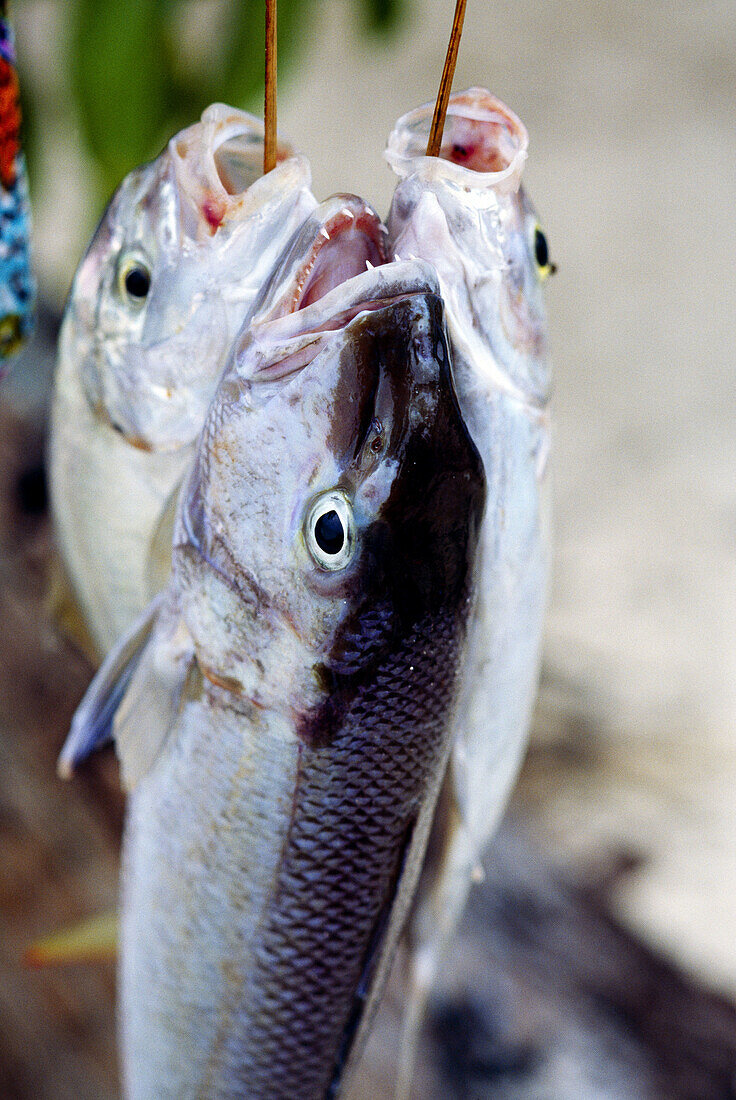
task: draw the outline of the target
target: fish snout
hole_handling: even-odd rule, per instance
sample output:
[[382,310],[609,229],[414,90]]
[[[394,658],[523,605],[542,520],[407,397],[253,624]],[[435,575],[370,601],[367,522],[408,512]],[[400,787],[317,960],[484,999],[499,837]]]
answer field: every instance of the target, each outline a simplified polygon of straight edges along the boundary
[[[359,317],[354,324],[362,327],[365,345],[359,361],[357,385],[362,391],[360,422],[363,433],[356,448],[358,471],[366,470],[366,449],[376,449],[384,469],[391,471],[391,486],[376,514],[377,525],[369,538],[378,568],[383,569],[401,617],[416,621],[442,607],[462,603],[472,570],[485,498],[485,471],[460,410],[457,399],[442,299],[430,289],[401,298],[380,310]],[[356,494],[361,502],[378,475],[371,472]]]

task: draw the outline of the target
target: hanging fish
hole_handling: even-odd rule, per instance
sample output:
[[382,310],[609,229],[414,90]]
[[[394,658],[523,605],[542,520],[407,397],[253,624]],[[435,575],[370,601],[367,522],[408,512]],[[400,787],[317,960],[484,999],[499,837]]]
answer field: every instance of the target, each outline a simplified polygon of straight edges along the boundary
[[352,1071],[414,891],[449,746],[448,729],[472,592],[472,567],[485,490],[482,465],[457,408],[436,278],[428,266],[417,262],[372,266],[383,250],[383,228],[367,206],[344,195],[325,203],[305,224],[263,293],[247,332],[238,341],[213,401],[178,505],[171,580],[127,640],[105,661],[75,719],[61,764],[68,770],[92,747],[116,707],[115,738],[130,796],[124,843],[120,992],[122,1064],[127,1097],[207,1096],[313,1100],[336,1096]]
[[314,206],[308,162],[281,145],[276,169],[263,177],[263,123],[252,116],[217,103],[205,111],[200,122],[174,137],[156,161],[131,173],[116,192],[75,275],[61,331],[51,419],[50,472],[52,505],[62,559],[97,648],[103,654],[130,625],[165,580],[170,558],[171,530],[165,524],[168,506],[173,504],[233,338],[281,249]]
[[478,875],[480,854],[496,827],[521,761],[537,686],[550,554],[546,491],[549,439],[550,370],[542,282],[553,271],[543,231],[520,182],[529,142],[523,124],[508,108],[484,89],[475,88],[451,96],[439,158],[425,156],[433,104],[423,106],[399,119],[388,141],[386,158],[399,177],[388,222],[391,249],[396,257],[418,257],[433,264],[445,303],[459,405],[486,470],[487,498],[479,549],[478,597],[469,628],[469,644],[454,724],[455,737],[448,780],[454,810],[445,824],[440,863],[414,918],[413,1000],[408,1014],[402,1096],[407,1090],[413,1049],[428,988],[464,907],[473,874]]
[[30,208],[26,168],[20,142],[21,114],[13,32],[8,17],[6,0],[0,0],[0,378],[7,360],[17,352],[32,330],[35,298],[35,284],[30,267]]

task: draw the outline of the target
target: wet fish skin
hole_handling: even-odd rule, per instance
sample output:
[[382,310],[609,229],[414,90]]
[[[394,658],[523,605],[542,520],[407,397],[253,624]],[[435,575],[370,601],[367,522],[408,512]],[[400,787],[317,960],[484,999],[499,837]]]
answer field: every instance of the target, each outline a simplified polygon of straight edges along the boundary
[[[456,407],[440,305],[429,269],[404,264],[407,274],[426,273],[429,288],[355,317],[323,341],[313,361],[275,386],[248,379],[249,367],[226,373],[208,417],[199,453],[182,496],[175,537],[174,568],[156,625],[119,712],[116,733],[125,775],[135,775],[124,846],[120,1033],[126,1096],[301,1098],[335,1096],[351,1063],[414,889],[448,749],[447,725],[463,641],[476,534],[483,506],[483,468]],[[305,543],[305,519],[319,494],[337,491],[351,504],[356,552],[344,570],[324,570],[313,561]],[[152,684],[178,661],[181,675],[168,727],[153,732],[140,727]],[[318,301],[297,319],[305,325],[328,308]],[[150,736],[158,751],[136,776]],[[374,273],[379,295],[386,281]]]
[[[174,137],[158,159],[129,175],[115,194],[75,275],[62,326],[51,416],[50,471],[52,504],[63,563],[99,651],[104,654],[144,608],[168,564],[158,562],[157,530],[177,492],[233,338],[284,244],[316,203],[309,189],[309,164],[281,147],[281,161],[267,177],[261,177],[263,130],[260,120],[217,103],[206,110],[198,123]],[[128,292],[125,275],[133,271],[132,289],[148,293],[137,297]],[[170,549],[170,529],[160,541]]]
[[445,302],[459,404],[484,464],[487,480],[487,503],[480,540],[477,600],[469,627],[468,651],[454,724],[455,740],[448,780],[452,810],[449,821],[436,823],[442,855],[414,921],[414,1000],[407,1026],[407,1047],[415,1041],[423,1003],[447,943],[459,919],[485,843],[494,832],[522,758],[537,685],[550,556],[547,471],[551,379],[544,304],[535,252],[536,216],[520,182],[527,149],[526,129],[512,112],[482,88],[452,95],[440,158],[424,156],[432,104],[411,112],[396,124],[385,155],[399,177],[388,221],[390,243],[395,255],[420,257],[435,266]]

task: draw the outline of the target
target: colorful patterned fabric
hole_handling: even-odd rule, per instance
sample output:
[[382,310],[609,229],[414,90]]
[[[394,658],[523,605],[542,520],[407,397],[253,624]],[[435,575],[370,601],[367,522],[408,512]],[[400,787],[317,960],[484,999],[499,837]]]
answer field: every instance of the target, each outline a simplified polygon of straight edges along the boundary
[[8,20],[5,0],[0,0],[0,373],[2,362],[14,354],[32,330],[35,286],[30,267],[30,210],[25,162],[20,146],[20,128],[21,116],[13,34]]

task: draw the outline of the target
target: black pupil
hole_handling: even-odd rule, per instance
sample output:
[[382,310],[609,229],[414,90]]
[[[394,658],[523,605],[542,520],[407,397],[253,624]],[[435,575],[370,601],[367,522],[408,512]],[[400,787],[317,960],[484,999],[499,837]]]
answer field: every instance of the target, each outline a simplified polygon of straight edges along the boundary
[[543,268],[548,266],[549,260],[548,244],[545,235],[540,229],[535,229],[535,255],[536,261],[539,267]]
[[125,274],[125,284],[126,290],[133,298],[146,298],[150,287],[150,276],[146,269],[141,266],[134,266]]
[[322,514],[315,524],[314,533],[317,544],[324,553],[333,556],[338,554],[343,547],[345,539],[342,522],[336,511],[331,510]]

